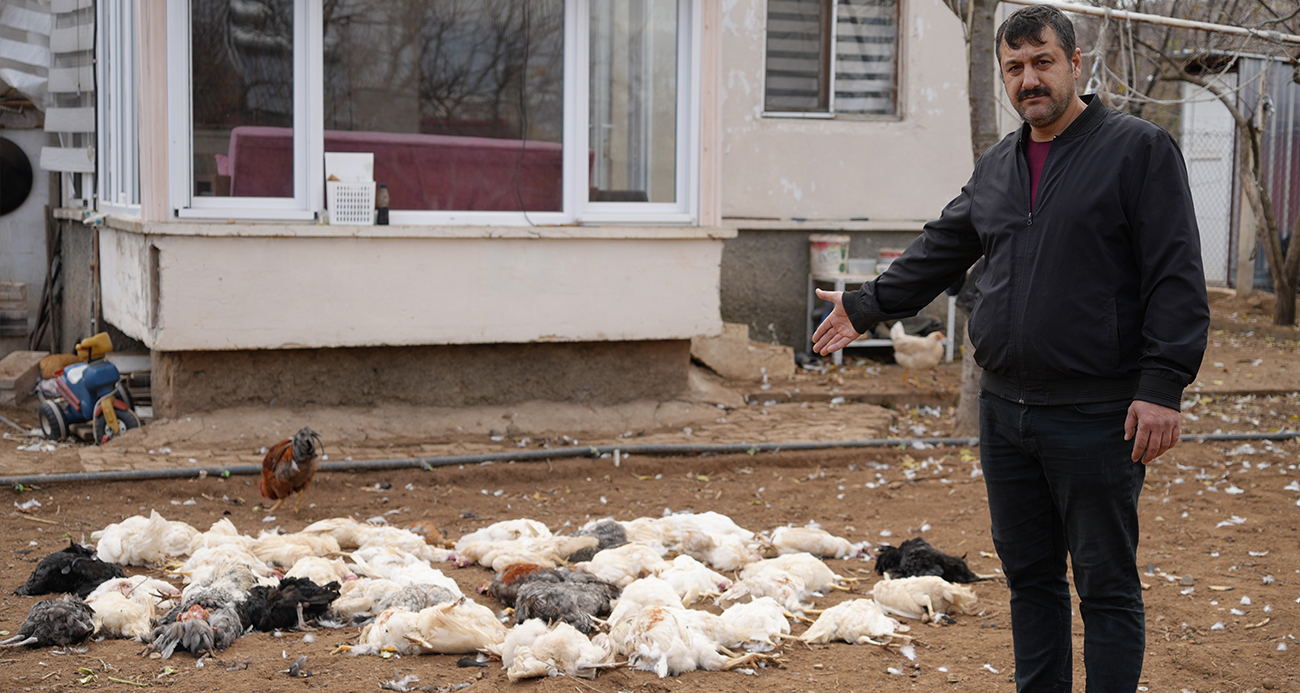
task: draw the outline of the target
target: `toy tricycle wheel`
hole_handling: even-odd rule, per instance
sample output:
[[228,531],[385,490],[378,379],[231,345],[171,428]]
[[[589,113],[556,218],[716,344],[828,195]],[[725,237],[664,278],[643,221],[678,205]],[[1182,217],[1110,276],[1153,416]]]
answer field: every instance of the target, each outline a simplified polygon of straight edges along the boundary
[[[94,438],[97,444],[101,445],[111,440],[114,436],[113,432],[108,428],[104,415],[101,413],[94,418]],[[139,420],[135,413],[129,410],[117,410],[116,415],[122,427],[122,431],[138,428],[140,424]]]
[[47,439],[56,441],[64,439],[68,433],[68,426],[63,413],[55,402],[47,400],[41,402],[37,411],[42,433]]

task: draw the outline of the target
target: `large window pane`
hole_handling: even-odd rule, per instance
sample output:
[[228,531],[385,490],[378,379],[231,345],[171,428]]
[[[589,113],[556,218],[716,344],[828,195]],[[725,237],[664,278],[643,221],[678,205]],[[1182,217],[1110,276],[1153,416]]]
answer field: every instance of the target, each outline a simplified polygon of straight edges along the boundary
[[193,156],[194,196],[294,197],[293,135],[294,97],[293,0],[191,0]]
[[564,82],[564,0],[338,0],[325,3],[324,29],[325,147],[326,152],[374,152],[376,182],[388,184],[391,210],[561,211],[563,199],[562,150]]
[[767,9],[765,97],[764,110],[774,112],[827,112],[830,108],[830,89],[829,74],[831,37],[829,32],[830,18],[833,12],[832,0],[769,0]]
[[593,152],[590,201],[631,201],[676,202],[678,86],[678,8],[676,0],[610,0],[592,3],[590,22],[590,141]]
[[841,0],[836,19],[836,65],[834,107],[836,113],[886,115],[897,114],[897,0]]

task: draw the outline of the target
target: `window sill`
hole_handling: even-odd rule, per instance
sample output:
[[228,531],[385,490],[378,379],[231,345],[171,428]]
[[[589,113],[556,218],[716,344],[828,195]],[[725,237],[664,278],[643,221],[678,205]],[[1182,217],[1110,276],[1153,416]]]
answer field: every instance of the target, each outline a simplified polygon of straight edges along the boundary
[[494,239],[609,240],[713,240],[735,238],[737,228],[666,225],[546,226],[409,225],[365,226],[310,224],[231,222],[222,223],[166,222],[143,223],[137,218],[110,216],[105,220],[110,227],[129,232],[152,235],[182,237],[367,238]]

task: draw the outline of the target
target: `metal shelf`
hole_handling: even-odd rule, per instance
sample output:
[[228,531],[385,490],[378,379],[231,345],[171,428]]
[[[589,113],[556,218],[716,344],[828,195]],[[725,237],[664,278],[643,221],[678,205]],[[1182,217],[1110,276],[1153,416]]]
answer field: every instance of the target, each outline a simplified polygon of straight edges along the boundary
[[[808,277],[807,308],[805,319],[808,354],[812,354],[812,334],[814,329],[812,325],[813,310],[817,300],[814,291],[816,283],[826,283],[834,285],[834,291],[844,291],[848,283],[860,284],[875,278],[877,274],[865,275],[846,274],[842,275],[818,275],[810,273]],[[945,345],[945,360],[952,363],[954,356],[954,344],[953,333],[955,329],[956,297],[949,294],[946,338],[940,341]],[[893,343],[891,339],[883,339],[867,338],[854,341],[845,347],[892,347]],[[832,361],[834,365],[842,365],[843,349],[832,353]]]

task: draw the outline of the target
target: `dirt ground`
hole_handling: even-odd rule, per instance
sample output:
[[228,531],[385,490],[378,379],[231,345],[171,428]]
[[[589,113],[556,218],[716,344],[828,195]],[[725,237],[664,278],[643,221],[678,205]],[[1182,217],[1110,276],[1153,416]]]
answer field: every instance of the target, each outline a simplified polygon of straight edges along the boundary
[[[379,472],[320,474],[301,511],[267,515],[252,476],[106,484],[46,484],[21,492],[9,490],[0,541],[0,631],[14,632],[35,599],[11,594],[44,555],[109,523],[152,509],[202,529],[224,516],[249,535],[271,527],[293,532],[320,518],[385,516],[393,524],[429,518],[453,537],[500,520],[529,516],[561,532],[598,517],[662,516],[666,509],[722,512],[753,531],[812,522],[851,540],[896,543],[918,534],[949,553],[964,554],[976,573],[996,572],[977,448],[912,448],[674,457],[582,458]],[[107,469],[251,464],[260,461],[259,448],[307,423],[323,434],[331,460],[418,457],[563,445],[827,440],[947,435],[957,386],[957,364],[920,376],[920,388],[899,383],[899,368],[850,355],[845,368],[801,372],[794,380],[770,384],[712,383],[731,392],[615,412],[526,406],[474,412],[296,411],[221,412],[150,424],[100,449],[74,442],[50,447],[9,428],[0,444],[0,475]],[[1300,618],[1300,472],[1295,441],[1183,443],[1149,468],[1140,506],[1148,644],[1141,690],[1193,693],[1300,690]],[[458,668],[456,655],[383,659],[329,654],[357,636],[358,628],[247,636],[201,666],[186,653],[165,661],[148,657],[137,642],[90,642],[84,651],[0,650],[0,691],[133,690],[139,687],[224,691],[379,690],[382,683],[414,673],[425,690],[584,692],[695,691],[770,693],[789,691],[1012,691],[1008,590],[997,580],[976,584],[982,610],[944,628],[912,623],[918,643],[915,662],[875,646],[785,644],[781,664],[754,672],[696,672],[664,680],[642,671],[608,670],[592,681],[558,678],[511,684],[500,668]],[[1261,305],[1216,302],[1216,326],[1201,374],[1184,399],[1184,432],[1261,432],[1300,428],[1300,343],[1256,326],[1268,323]],[[864,578],[852,591],[864,594],[876,579],[869,558],[827,562],[840,575]],[[501,606],[474,592],[490,571],[447,566],[442,569],[485,605]],[[1082,690],[1082,622],[1075,618],[1076,690]],[[34,407],[0,411],[23,426],[35,425]],[[310,678],[293,679],[281,671],[303,654]],[[836,593],[815,601],[823,608],[855,596]],[[24,513],[14,506],[33,498],[42,505]]]

